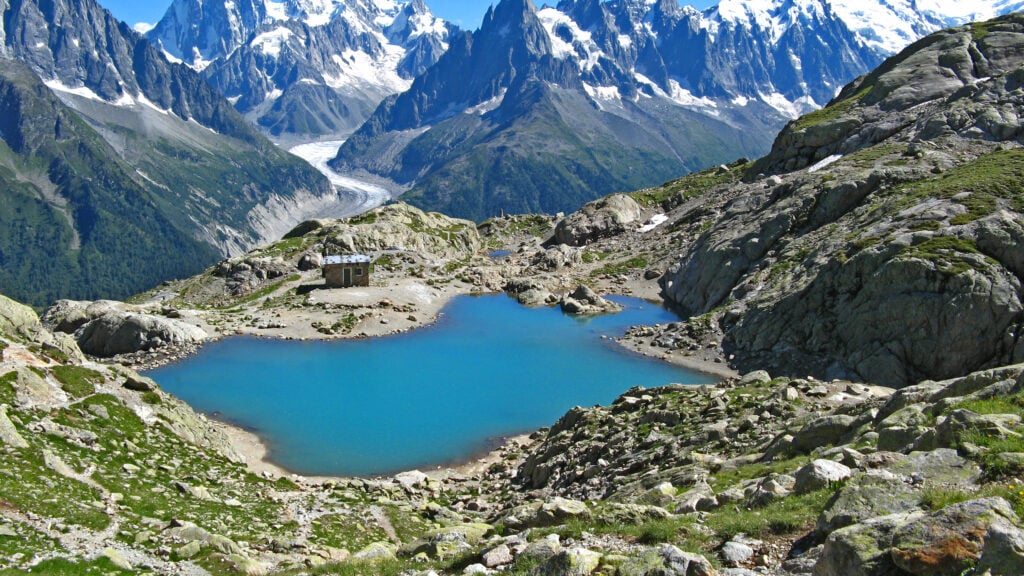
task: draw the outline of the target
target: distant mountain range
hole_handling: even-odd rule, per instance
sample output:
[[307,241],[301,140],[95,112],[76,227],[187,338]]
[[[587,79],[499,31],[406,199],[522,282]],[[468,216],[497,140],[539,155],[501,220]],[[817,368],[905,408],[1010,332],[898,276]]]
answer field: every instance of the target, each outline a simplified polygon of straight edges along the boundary
[[124,297],[151,287],[165,279],[194,274],[223,255],[237,253],[276,237],[298,221],[325,209],[338,200],[335,191],[320,173],[267,140],[193,70],[167,61],[164,54],[92,0],[0,0],[0,213],[0,290],[39,306],[58,298]]
[[384,97],[407,89],[413,79],[434,63],[447,48],[447,39],[454,28],[432,15],[421,0],[243,0],[233,1],[175,0],[164,16],[146,36],[173,58],[194,67],[242,113],[276,139],[308,141],[320,136],[352,133],[366,119]]
[[984,0],[968,3],[945,0],[726,0],[702,12],[673,0],[567,0],[537,9],[532,0],[504,0],[489,10],[477,32],[464,32],[434,17],[422,0],[176,0],[148,36],[173,58],[192,66],[264,132],[281,143],[349,139],[330,166],[346,175],[373,180],[421,207],[479,220],[501,212],[564,212],[605,193],[647,186],[710,165],[765,153],[778,130],[790,119],[828,103],[840,87],[923,35],[970,20],[985,19],[1022,8],[1024,0]]
[[1021,8],[1024,2],[988,1],[966,3],[833,0],[727,0],[703,12],[679,5],[675,0],[564,0],[555,8],[536,9],[531,0],[505,0],[488,12],[479,31],[452,37],[450,50],[405,93],[388,98],[342,148],[332,164],[339,171],[383,176],[413,204],[479,220],[504,211],[523,212],[572,210],[586,200],[615,191],[633,189],[740,156],[764,154],[777,130],[788,120],[826,104],[845,83],[875,67],[882,59],[924,34],[967,19],[984,18]]

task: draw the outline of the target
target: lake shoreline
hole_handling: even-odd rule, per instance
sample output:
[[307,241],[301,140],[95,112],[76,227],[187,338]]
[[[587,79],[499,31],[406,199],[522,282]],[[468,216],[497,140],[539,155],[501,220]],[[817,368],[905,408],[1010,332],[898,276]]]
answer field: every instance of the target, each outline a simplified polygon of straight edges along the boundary
[[[316,480],[323,479],[359,477],[366,478],[389,476],[391,472],[369,474],[364,476],[348,474],[312,474],[294,471],[273,458],[273,448],[261,435],[260,431],[249,429],[216,414],[206,413],[230,439],[233,449],[243,455],[251,470],[259,474]],[[511,440],[521,445],[537,430],[550,423],[545,421],[543,425],[530,429],[524,429],[522,434],[499,437],[485,449],[451,460],[420,466],[420,470],[428,474],[445,476],[452,473],[473,474],[500,460],[505,447]],[[712,363],[693,360],[680,355],[666,354],[664,350],[636,345],[635,341],[617,336],[601,336],[608,345],[632,354],[690,370],[707,376],[716,381],[731,375],[727,371]],[[443,306],[450,304],[456,296],[467,295],[446,291],[445,298],[434,299],[437,310],[423,327],[432,326],[444,315]],[[266,340],[282,340],[276,337],[257,335]],[[336,340],[332,338],[321,338],[320,341]],[[520,306],[516,303],[510,303],[515,309]],[[658,302],[647,303],[661,307]],[[226,335],[218,339],[230,337]]]

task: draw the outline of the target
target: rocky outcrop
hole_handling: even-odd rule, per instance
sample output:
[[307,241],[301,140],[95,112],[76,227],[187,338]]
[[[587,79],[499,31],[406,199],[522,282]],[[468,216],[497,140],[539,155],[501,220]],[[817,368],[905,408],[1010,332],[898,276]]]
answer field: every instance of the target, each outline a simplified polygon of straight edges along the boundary
[[[226,260],[214,267],[213,275],[220,278],[224,278],[228,292],[236,296],[247,294],[269,281],[279,279],[293,273],[297,272],[300,268],[287,262],[282,257],[256,257],[248,255]],[[299,263],[301,266],[302,258]]]
[[959,28],[929,36],[849,87],[827,108],[792,122],[778,139],[772,152],[747,171],[747,182],[706,194],[696,202],[713,215],[696,241],[682,247],[682,255],[660,281],[666,300],[689,316],[712,312],[724,331],[726,354],[735,354],[739,367],[767,367],[777,373],[796,370],[824,377],[858,378],[887,385],[904,385],[927,378],[949,378],[986,367],[1024,361],[1024,289],[1020,259],[1008,248],[1024,235],[1021,204],[1012,192],[1011,175],[1024,166],[1018,113],[1024,106],[1020,85],[1024,77],[1024,17],[1013,15],[982,25]]
[[328,253],[367,253],[389,251],[411,251],[440,260],[464,258],[480,249],[480,237],[473,222],[448,217],[438,213],[428,213],[404,203],[397,202],[377,208],[359,216],[343,220],[319,220],[302,223],[284,238],[293,238],[314,234],[317,240],[323,244]]
[[[647,502],[690,518],[700,532],[705,517],[710,527],[745,508],[769,517],[796,500],[815,498],[814,527],[789,549],[775,574],[922,574],[958,574],[988,559],[1000,574],[1017,574],[1024,568],[1024,554],[1014,545],[1024,534],[1010,500],[1017,503],[1012,453],[1022,431],[1016,401],[1024,392],[1024,364],[940,382],[928,382],[877,397],[864,387],[836,381],[807,387],[802,382],[752,376],[711,387],[694,389],[681,386],[630,390],[608,407],[574,408],[552,427],[519,467],[514,481],[550,502],[560,501],[552,496]],[[756,538],[738,536],[722,543],[719,553],[726,565],[750,567],[767,546]],[[880,448],[885,431],[917,422],[917,426],[898,452]],[[553,505],[535,503],[512,510],[513,525]],[[954,416],[984,398],[997,414]],[[564,517],[582,518],[600,514],[581,508]],[[951,421],[962,422],[949,435],[937,433]],[[947,503],[941,495],[956,495]]]
[[618,312],[623,308],[616,303],[602,297],[589,286],[581,285],[569,294],[563,296],[560,302],[560,307],[564,313],[576,315],[593,315]]
[[614,194],[586,204],[578,211],[563,219],[557,224],[554,235],[554,242],[571,246],[582,246],[600,238],[617,235],[625,231],[627,226],[636,224],[641,216],[641,207],[630,197],[623,194]]
[[558,302],[558,298],[542,283],[536,280],[530,279],[513,279],[506,283],[504,289],[510,296],[515,297],[520,304],[528,306],[536,306],[551,305]]
[[71,301],[60,301],[45,314],[44,322],[55,331],[73,334],[81,350],[88,354],[104,357],[156,349],[167,346],[199,343],[207,339],[209,335],[202,329],[178,320],[142,312],[140,308],[114,301],[81,302]]
[[16,341],[37,344],[50,351],[58,353],[65,359],[72,361],[79,361],[83,360],[82,352],[74,340],[64,334],[56,334],[46,330],[36,313],[32,308],[0,295],[0,336]]

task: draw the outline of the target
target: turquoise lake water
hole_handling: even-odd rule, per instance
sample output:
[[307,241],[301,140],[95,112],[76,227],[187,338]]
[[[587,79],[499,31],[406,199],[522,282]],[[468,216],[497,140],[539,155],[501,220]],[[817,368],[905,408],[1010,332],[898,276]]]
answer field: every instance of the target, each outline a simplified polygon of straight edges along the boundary
[[270,447],[270,460],[297,473],[323,475],[373,475],[462,461],[493,446],[494,439],[550,425],[574,405],[606,404],[634,385],[651,387],[673,383],[708,383],[714,379],[625,351],[608,338],[623,334],[630,325],[672,322],[679,318],[662,308],[634,298],[612,297],[627,308],[618,314],[579,319],[563,315],[558,308],[525,308],[504,295],[458,297],[446,306],[435,325],[399,335],[363,340],[304,342],[234,336],[205,346],[197,355],[147,373],[166,389],[198,410],[256,432]]

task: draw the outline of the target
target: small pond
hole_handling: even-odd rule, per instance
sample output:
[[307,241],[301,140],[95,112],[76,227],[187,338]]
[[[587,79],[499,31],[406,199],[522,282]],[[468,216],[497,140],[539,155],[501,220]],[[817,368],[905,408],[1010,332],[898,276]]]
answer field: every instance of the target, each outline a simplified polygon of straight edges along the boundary
[[165,388],[198,410],[256,432],[270,447],[270,460],[292,471],[318,475],[373,475],[463,461],[493,446],[495,439],[551,425],[573,405],[606,404],[634,385],[650,387],[673,383],[708,383],[714,379],[625,351],[609,338],[621,335],[631,325],[676,321],[674,314],[639,299],[612,297],[627,308],[622,313],[582,319],[565,316],[556,308],[527,309],[504,295],[457,297],[445,307],[436,324],[404,334],[364,340],[301,342],[236,336],[207,345],[197,355],[147,373]]

